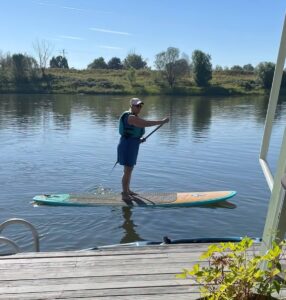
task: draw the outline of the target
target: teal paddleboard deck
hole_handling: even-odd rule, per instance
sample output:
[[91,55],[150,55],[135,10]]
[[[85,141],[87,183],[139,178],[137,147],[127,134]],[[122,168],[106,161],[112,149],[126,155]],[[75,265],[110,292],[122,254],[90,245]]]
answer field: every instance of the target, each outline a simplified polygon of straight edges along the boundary
[[92,194],[49,194],[38,195],[33,198],[34,203],[38,204],[60,206],[133,206],[155,206],[178,207],[182,206],[186,207],[210,205],[221,203],[233,197],[237,193],[234,191],[213,191],[211,192],[200,192],[178,193],[142,193],[132,196],[127,200],[123,200],[120,193]]

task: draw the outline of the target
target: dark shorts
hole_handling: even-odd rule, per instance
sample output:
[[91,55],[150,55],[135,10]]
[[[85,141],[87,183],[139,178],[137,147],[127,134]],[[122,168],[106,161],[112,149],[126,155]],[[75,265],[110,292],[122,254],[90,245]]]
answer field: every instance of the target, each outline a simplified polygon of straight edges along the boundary
[[139,149],[140,142],[140,138],[133,138],[131,137],[127,138],[122,136],[120,139],[117,149],[118,161],[120,165],[122,165],[132,167],[137,164],[136,163]]

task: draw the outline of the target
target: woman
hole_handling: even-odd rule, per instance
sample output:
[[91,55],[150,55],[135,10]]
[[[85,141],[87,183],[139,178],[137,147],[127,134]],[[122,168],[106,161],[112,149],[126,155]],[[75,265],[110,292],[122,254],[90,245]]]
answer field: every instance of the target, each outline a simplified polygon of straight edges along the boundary
[[146,141],[142,137],[145,132],[145,127],[149,127],[163,124],[169,122],[169,118],[165,118],[162,120],[151,121],[142,119],[138,116],[144,104],[143,101],[138,98],[132,98],[130,101],[130,107],[129,111],[125,111],[121,116],[119,122],[119,132],[121,136],[120,141],[118,145],[117,151],[118,155],[118,162],[124,166],[124,171],[122,179],[122,200],[130,200],[130,196],[137,194],[130,190],[130,184],[132,172],[135,164],[136,164],[139,148],[140,143]]

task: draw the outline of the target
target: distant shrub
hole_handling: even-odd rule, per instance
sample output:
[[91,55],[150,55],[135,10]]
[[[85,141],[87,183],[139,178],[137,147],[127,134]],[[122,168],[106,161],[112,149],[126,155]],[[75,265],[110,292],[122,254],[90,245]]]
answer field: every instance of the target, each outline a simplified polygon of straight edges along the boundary
[[100,87],[107,88],[111,88],[112,87],[112,83],[107,80],[100,80],[102,81],[97,81],[97,85]]
[[258,65],[256,68],[256,73],[258,77],[258,79],[264,88],[268,89],[271,88],[273,77],[274,76],[275,64],[271,62],[263,62],[259,64]]
[[207,86],[212,78],[212,71],[211,56],[199,50],[195,50],[192,55],[192,61],[193,59],[192,66],[192,70],[194,79],[197,85],[203,87],[203,86]]
[[136,84],[136,73],[134,68],[130,68],[128,71],[126,77],[127,75],[127,79],[132,87]]
[[141,57],[143,56],[133,53],[129,53],[125,59],[124,58],[123,65],[126,70],[127,69],[131,68],[136,69],[138,69],[136,70],[144,68],[147,66],[147,62]]
[[141,76],[148,77],[152,75],[150,74],[152,74],[150,70],[144,69],[142,70],[138,70],[137,73],[140,77]]
[[112,88],[117,89],[124,90],[124,85],[120,84],[114,84],[113,83]]

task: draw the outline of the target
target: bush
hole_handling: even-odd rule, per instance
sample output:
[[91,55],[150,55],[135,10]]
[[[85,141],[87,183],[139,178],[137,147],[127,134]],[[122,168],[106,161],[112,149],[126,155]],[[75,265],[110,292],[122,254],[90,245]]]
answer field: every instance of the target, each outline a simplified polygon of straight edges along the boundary
[[209,82],[212,78],[212,71],[211,56],[208,54],[206,54],[199,50],[195,50],[192,55],[192,61],[193,59],[192,68],[193,76],[195,81],[198,86],[207,86]]
[[275,68],[275,64],[270,62],[263,62],[259,64],[258,65],[256,68],[256,73],[261,84],[263,88],[270,89],[272,84],[274,73]]
[[[208,263],[207,266],[201,267],[200,264],[195,264],[191,270],[185,269],[182,274],[176,276],[183,278],[192,277],[201,285],[202,296],[210,300],[240,300],[263,299],[255,297],[256,293],[260,295],[265,296],[270,300],[273,292],[280,293],[281,284],[276,277],[282,270],[280,262],[280,258],[282,251],[282,247],[285,243],[278,244],[274,242],[272,247],[265,255],[259,255],[255,254],[250,257],[247,251],[253,244],[253,240],[246,236],[241,242],[237,243],[230,242],[210,245],[207,252],[202,254],[201,259],[203,260],[207,259]],[[265,270],[260,267],[264,262],[266,265]]]

